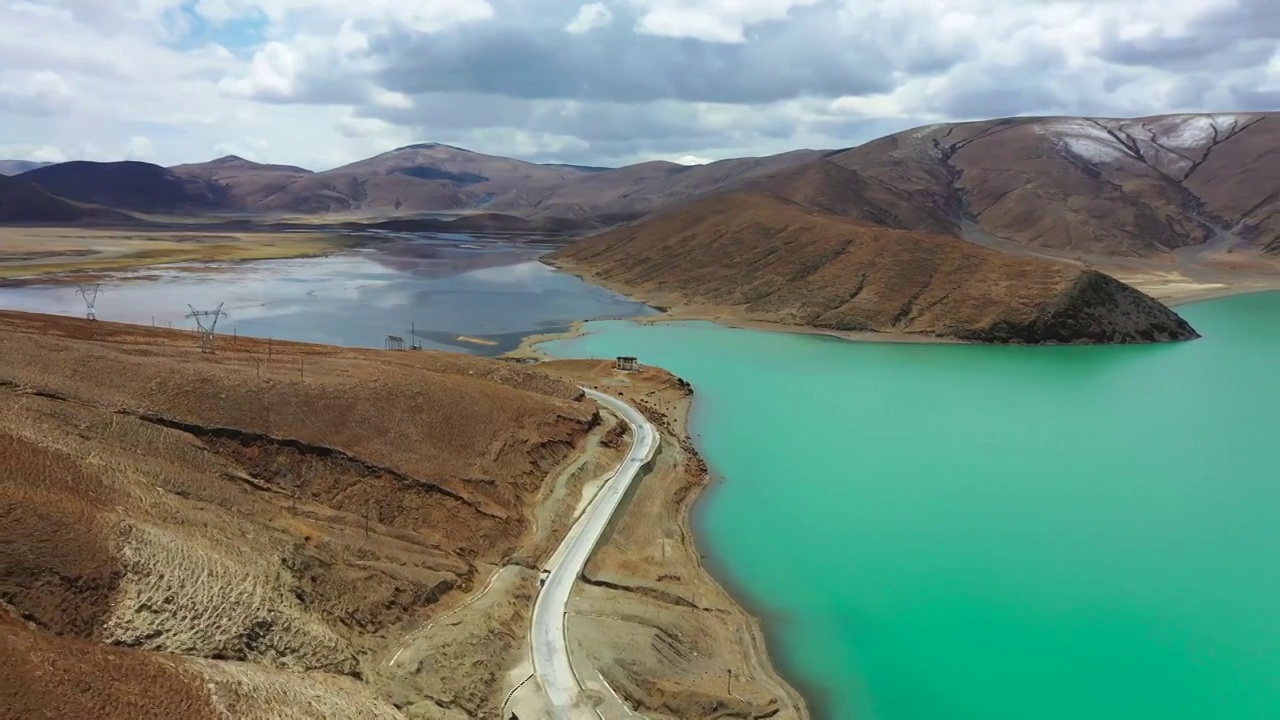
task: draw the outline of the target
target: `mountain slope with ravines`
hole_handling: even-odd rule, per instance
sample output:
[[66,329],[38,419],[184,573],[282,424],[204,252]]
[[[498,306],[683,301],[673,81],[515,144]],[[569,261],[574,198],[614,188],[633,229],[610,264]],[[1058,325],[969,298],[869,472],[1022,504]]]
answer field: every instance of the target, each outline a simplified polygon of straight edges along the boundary
[[1162,116],[1129,120],[1078,118],[1017,118],[970,123],[935,125],[899,133],[828,157],[832,162],[908,193],[937,220],[954,223],[953,233],[959,235],[966,220],[990,236],[1034,248],[1073,253],[1144,257],[1186,248],[1228,245],[1243,249],[1275,251],[1280,222],[1280,115],[1273,113]]

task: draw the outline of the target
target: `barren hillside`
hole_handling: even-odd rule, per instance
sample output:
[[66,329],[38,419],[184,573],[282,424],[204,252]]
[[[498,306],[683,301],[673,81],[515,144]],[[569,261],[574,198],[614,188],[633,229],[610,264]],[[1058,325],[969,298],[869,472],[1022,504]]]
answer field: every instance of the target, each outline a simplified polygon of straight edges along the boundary
[[1106,255],[1149,256],[1187,247],[1224,245],[1257,250],[1276,249],[1280,223],[1280,113],[1161,116],[1128,120],[1084,118],[1021,118],[929,126],[886,137],[830,157],[831,161],[912,195],[922,206],[955,222],[972,219],[983,232],[1035,248]]
[[790,201],[828,214],[846,217],[889,228],[940,234],[955,234],[959,229],[956,221],[934,208],[918,193],[906,191],[869,176],[862,175],[821,158],[798,166],[785,168],[734,187],[738,190],[755,190],[767,192]]
[[246,198],[243,209],[254,212],[315,214],[355,212],[382,213],[460,210],[474,206],[473,196],[452,182],[441,180],[427,180],[399,174],[367,174],[336,170],[300,177],[277,192],[265,194],[258,198]]
[[563,216],[602,219],[606,224],[633,219],[664,207],[725,189],[820,158],[824,151],[799,150],[772,156],[729,159],[703,165],[683,166],[672,163],[645,163],[578,178],[547,188],[524,188],[495,198],[491,204],[494,209],[521,213],[532,217]]
[[211,183],[219,188],[228,206],[233,209],[251,210],[313,172],[296,166],[260,164],[232,155],[208,162],[173,166],[168,169],[181,176]]
[[131,161],[106,163],[75,161],[40,168],[23,173],[19,179],[39,186],[51,194],[74,201],[100,205],[116,209],[150,212],[170,212],[201,213],[226,208],[226,194],[220,186],[202,178],[184,176],[165,168],[148,163]]
[[487,155],[436,143],[428,143],[403,147],[383,154],[297,180],[269,195],[245,201],[246,208],[263,211],[312,213],[361,211],[402,212],[445,211],[483,206],[493,196],[520,188],[534,188],[561,183],[578,177],[596,173],[595,169],[561,165],[541,165],[508,158]]
[[1189,325],[1169,309],[1134,289],[1100,273],[1028,257],[1012,257],[950,237],[891,230],[862,221],[825,214],[766,192],[729,193],[687,204],[627,228],[580,241],[548,256],[550,261],[661,304],[710,306],[740,317],[843,331],[896,332],[994,342],[1135,342],[1195,338]]
[[[384,684],[386,657],[407,635],[481,585],[495,566],[532,565],[545,550],[554,524],[538,517],[535,503],[550,479],[578,457],[602,419],[574,386],[508,363],[430,352],[390,353],[275,343],[239,339],[214,357],[200,355],[188,333],[15,313],[0,313],[0,632],[0,669],[22,683],[6,683],[0,700],[24,716],[119,718],[162,717],[383,718],[452,717],[415,678]],[[489,703],[510,652],[519,655],[520,640],[469,663],[470,677],[447,689]],[[519,634],[523,621],[519,615],[487,632]]]
[[29,182],[0,175],[0,223],[32,224],[74,223],[86,220],[93,220],[106,222],[132,220],[128,215],[105,208],[79,205],[56,196]]

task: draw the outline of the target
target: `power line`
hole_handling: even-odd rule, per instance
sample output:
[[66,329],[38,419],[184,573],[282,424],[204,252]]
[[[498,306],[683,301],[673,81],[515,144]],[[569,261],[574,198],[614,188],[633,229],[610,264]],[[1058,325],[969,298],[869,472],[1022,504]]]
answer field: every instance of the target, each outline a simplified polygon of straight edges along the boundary
[[191,311],[186,317],[195,319],[202,352],[207,353],[214,353],[216,325],[219,317],[227,315],[222,310],[224,303],[219,303],[216,309],[209,311],[198,311],[193,306],[188,305]]
[[86,302],[86,317],[90,320],[96,320],[96,314],[95,309],[96,301],[101,290],[101,284],[94,284],[91,289],[82,284],[77,287],[76,293]]

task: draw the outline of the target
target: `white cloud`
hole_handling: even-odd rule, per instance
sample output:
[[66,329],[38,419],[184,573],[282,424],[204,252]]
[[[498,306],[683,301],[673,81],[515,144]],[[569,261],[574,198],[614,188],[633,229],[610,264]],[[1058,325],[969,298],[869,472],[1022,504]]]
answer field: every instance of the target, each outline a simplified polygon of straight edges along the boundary
[[613,19],[612,12],[603,3],[597,2],[582,6],[576,15],[564,29],[567,33],[580,34],[607,26]]
[[258,12],[256,4],[250,0],[198,0],[191,9],[199,16],[215,26],[220,26],[237,19],[251,16]]
[[247,75],[240,78],[225,78],[220,81],[219,89],[233,97],[273,100],[287,100],[293,98],[296,88],[296,79],[299,68],[299,58],[289,46],[280,42],[272,41],[256,52]]
[[68,82],[58,73],[45,70],[30,73],[18,72],[0,72],[0,111],[18,114],[48,115],[68,110],[74,99],[74,93]]
[[[43,159],[148,157],[167,165],[230,154],[324,169],[413,142],[435,140],[492,153],[593,164],[621,164],[658,158],[688,162],[809,147],[843,147],[916,124],[1018,113],[1142,115],[1171,111],[1262,109],[1280,107],[1280,61],[1269,0],[824,0],[523,0],[38,0],[0,0],[0,157]],[[415,76],[436,80],[410,88],[394,79]],[[580,72],[607,65],[619,71]]]
[[70,159],[60,148],[50,145],[35,146],[16,144],[18,145],[0,145],[0,158],[9,159],[57,163],[66,161]]
[[155,148],[153,143],[148,137],[142,136],[132,136],[125,144],[122,150],[122,155],[125,159],[132,160],[148,161],[153,159],[155,155]]
[[398,109],[405,109],[412,108],[414,104],[412,98],[402,93],[387,90],[376,86],[372,91],[372,100],[376,105],[387,108]]
[[746,40],[745,30],[755,24],[786,19],[793,8],[817,4],[820,0],[631,0],[643,11],[636,28],[640,32],[673,37],[692,38],[715,42],[741,43]]

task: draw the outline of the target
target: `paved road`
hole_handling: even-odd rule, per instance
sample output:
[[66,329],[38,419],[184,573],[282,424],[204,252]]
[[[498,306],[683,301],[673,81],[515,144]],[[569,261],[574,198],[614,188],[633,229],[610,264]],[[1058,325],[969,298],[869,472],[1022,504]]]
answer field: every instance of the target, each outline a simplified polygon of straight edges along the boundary
[[655,428],[633,407],[611,396],[584,388],[588,396],[617,413],[632,427],[633,443],[629,453],[575,523],[547,564],[549,573],[535,602],[532,620],[532,646],[534,670],[550,702],[553,720],[578,720],[582,718],[600,718],[596,712],[577,700],[582,688],[571,665],[565,630],[565,615],[571,591],[609,521],[641,467],[657,449],[658,434]]

